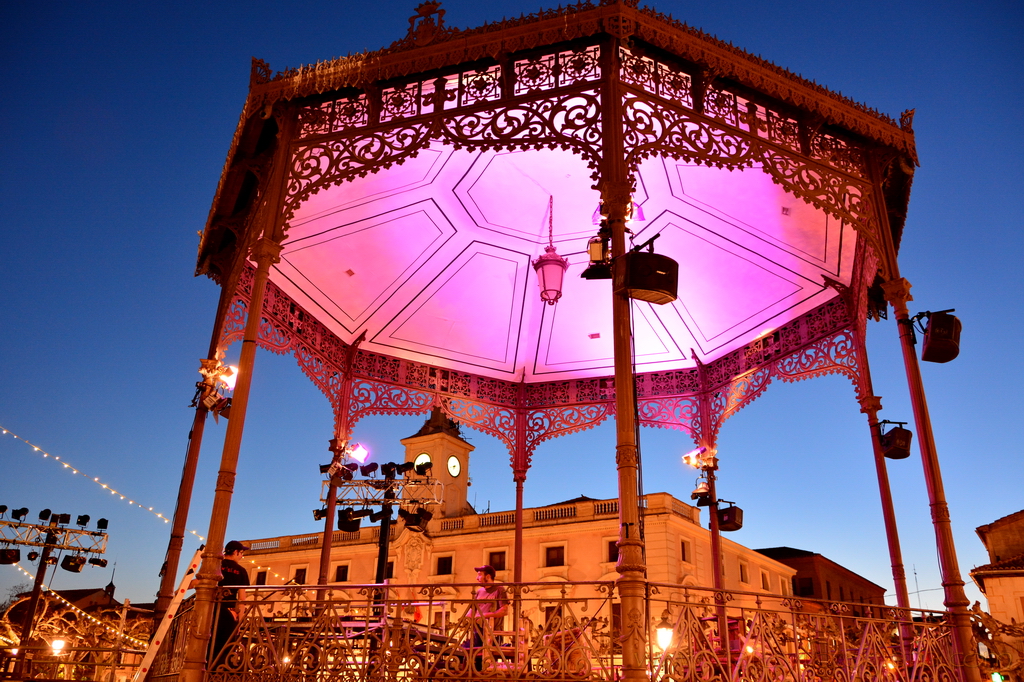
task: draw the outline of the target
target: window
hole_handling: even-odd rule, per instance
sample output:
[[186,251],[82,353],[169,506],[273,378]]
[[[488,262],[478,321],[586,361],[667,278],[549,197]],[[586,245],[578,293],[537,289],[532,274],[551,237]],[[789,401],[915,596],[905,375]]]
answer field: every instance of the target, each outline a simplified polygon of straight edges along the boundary
[[388,561],[386,568],[385,575],[385,579],[393,579],[394,575],[394,561]]
[[839,588],[840,601],[846,601],[845,597],[845,593],[844,586],[840,585]]
[[746,563],[740,562],[739,565],[739,576],[740,582],[745,583],[749,583],[748,567]]
[[832,592],[831,585],[830,581],[826,581],[826,599],[831,600],[832,598]]
[[814,589],[813,578],[809,577],[803,577],[801,578],[793,577],[793,591],[796,596],[809,597],[814,596]]
[[296,568],[293,577],[294,583],[302,585],[306,584],[307,570],[306,568]]
[[763,590],[770,591],[770,579],[768,573],[764,572],[761,572],[761,586]]
[[335,578],[335,582],[347,582],[349,579],[349,565],[339,565],[336,567]]
[[437,557],[436,566],[436,575],[452,575],[453,557],[449,555],[450,556],[441,556]]
[[545,548],[545,566],[550,567],[565,566],[565,548],[561,545],[556,546],[550,546]]
[[267,571],[258,571],[255,578],[255,585],[266,585]]
[[686,562],[691,562],[689,549],[689,543],[685,540],[681,540],[681,550],[680,557],[681,561]]
[[491,551],[488,555],[488,559],[487,564],[493,567],[497,571],[501,571],[506,570],[506,551]]
[[617,541],[613,540],[609,540],[607,544],[607,562],[617,562],[618,558],[619,552]]

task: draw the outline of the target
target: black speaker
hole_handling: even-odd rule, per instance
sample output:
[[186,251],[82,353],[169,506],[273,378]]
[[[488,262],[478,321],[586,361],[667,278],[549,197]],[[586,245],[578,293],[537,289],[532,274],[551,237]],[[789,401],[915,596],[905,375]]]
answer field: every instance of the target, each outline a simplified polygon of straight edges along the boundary
[[939,312],[930,314],[925,332],[922,353],[922,361],[941,363],[949,362],[957,357],[959,353],[959,342],[962,325],[958,318],[945,312]]
[[881,435],[880,440],[883,454],[886,458],[893,459],[904,459],[910,456],[910,450],[912,439],[912,431],[897,426],[886,433]]
[[719,531],[735,531],[741,529],[743,524],[743,512],[741,508],[734,506],[730,506],[725,508],[718,508]]
[[631,298],[658,304],[669,303],[677,299],[678,273],[678,263],[669,257],[654,253],[638,251],[627,253],[614,261],[613,272],[613,288],[616,293],[624,293]]

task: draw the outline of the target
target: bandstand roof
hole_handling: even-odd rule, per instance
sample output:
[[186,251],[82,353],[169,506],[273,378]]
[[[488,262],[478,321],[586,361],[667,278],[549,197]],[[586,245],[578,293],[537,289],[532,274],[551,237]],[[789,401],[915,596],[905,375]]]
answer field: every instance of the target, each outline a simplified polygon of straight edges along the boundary
[[[289,165],[276,228],[284,249],[269,278],[276,289],[346,345],[361,337],[360,351],[509,382],[550,382],[612,375],[611,281],[582,279],[587,241],[597,230],[600,193],[593,187],[609,145],[600,126],[609,114],[602,53],[616,39],[623,91],[624,142],[642,218],[630,224],[637,245],[658,233],[657,250],[680,263],[678,301],[661,306],[635,301],[633,316],[637,373],[686,370],[756,345],[779,329],[838,300],[837,287],[862,292],[874,282],[883,242],[877,206],[883,206],[897,245],[915,158],[909,120],[895,121],[653,11],[612,1],[600,6],[583,4],[466,31],[449,29],[435,4],[421,4],[406,37],[387,49],[273,74],[265,64],[255,61],[250,94],[200,247],[198,270],[230,289],[238,283],[246,251],[237,245],[254,243],[260,202],[272,196],[267,161],[275,147],[266,141],[285,127],[270,112],[285,102],[299,109],[288,142]],[[549,199],[553,199],[552,244],[570,263],[557,305],[542,304],[531,263],[549,242]],[[870,149],[886,151],[887,168],[874,172],[866,160]]]

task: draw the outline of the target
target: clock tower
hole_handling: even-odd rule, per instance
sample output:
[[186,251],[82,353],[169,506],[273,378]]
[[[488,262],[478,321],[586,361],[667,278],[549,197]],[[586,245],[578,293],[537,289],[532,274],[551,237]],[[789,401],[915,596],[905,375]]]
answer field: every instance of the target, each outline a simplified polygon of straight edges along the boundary
[[[459,425],[445,415],[439,407],[435,407],[419,431],[415,434],[400,441],[406,448],[405,461],[421,464],[429,460],[433,466],[427,475],[443,484],[443,494],[440,517],[457,517],[474,511],[467,501],[469,455],[475,448],[462,439]],[[407,478],[420,478],[411,471],[406,474]]]

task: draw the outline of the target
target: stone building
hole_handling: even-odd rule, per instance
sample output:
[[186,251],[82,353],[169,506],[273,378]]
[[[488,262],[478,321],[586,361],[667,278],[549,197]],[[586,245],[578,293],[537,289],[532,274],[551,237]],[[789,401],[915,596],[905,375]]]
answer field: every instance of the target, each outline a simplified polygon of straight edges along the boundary
[[970,575],[987,598],[990,613],[994,618],[1005,623],[1024,623],[1024,509],[975,529],[988,551],[990,563],[973,569]]

